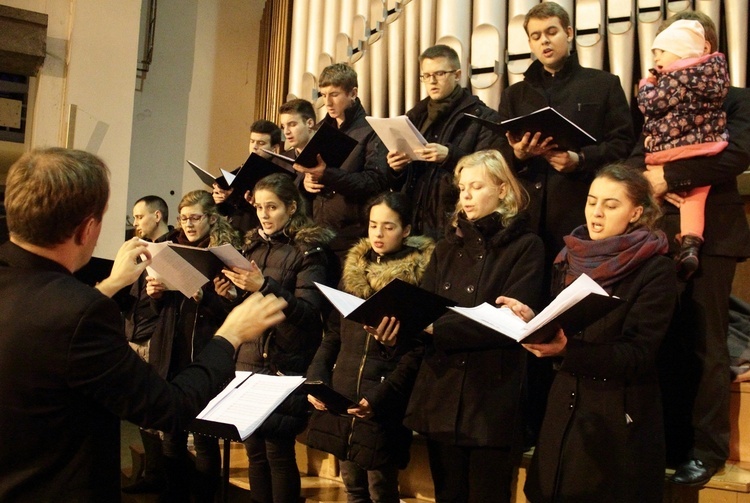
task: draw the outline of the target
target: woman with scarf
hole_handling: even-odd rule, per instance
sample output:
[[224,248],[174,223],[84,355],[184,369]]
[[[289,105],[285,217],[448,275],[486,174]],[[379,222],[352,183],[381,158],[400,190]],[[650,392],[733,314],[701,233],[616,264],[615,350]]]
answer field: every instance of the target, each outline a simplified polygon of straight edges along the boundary
[[[412,433],[401,424],[424,348],[422,334],[399,333],[400,324],[395,318],[385,318],[380,327],[364,327],[360,324],[346,319],[337,312],[331,316],[324,339],[308,371],[308,379],[322,381],[359,404],[342,417],[326,410],[326,405],[310,395],[309,399],[316,409],[311,420],[307,442],[309,446],[334,454],[339,460],[349,502],[399,503],[398,472],[408,464]],[[368,208],[369,222],[368,238],[361,239],[349,252],[345,261],[341,289],[360,298],[367,299],[396,278],[415,285],[420,281],[435,246],[431,238],[411,235],[411,202],[405,194],[386,191],[371,201]]]
[[[260,180],[253,189],[254,203],[261,226],[246,233],[243,253],[252,265],[248,271],[238,268],[226,269],[222,272],[232,282],[217,280],[217,292],[239,301],[252,292],[272,293],[288,302],[284,321],[269,330],[258,340],[241,346],[237,355],[237,369],[276,375],[304,375],[321,341],[323,328],[321,319],[326,313],[326,300],[314,283],[327,284],[330,277],[337,272],[329,270],[335,263],[328,247],[334,235],[332,231],[315,225],[307,215],[302,197],[292,178],[284,174],[274,174]],[[296,503],[299,499],[301,482],[295,455],[295,439],[306,427],[310,408],[305,394],[297,393],[287,398],[245,442],[249,463],[249,476],[251,499],[254,503]]]
[[[224,303],[216,294],[213,283],[208,283],[189,299],[177,291],[167,291],[165,285],[153,277],[147,277],[146,291],[151,298],[152,309],[159,315],[149,350],[149,362],[161,376],[170,380],[193,361],[213,336],[222,323],[227,313]],[[165,432],[162,447],[165,459],[165,469],[167,485],[163,500],[168,501],[189,501],[188,494],[192,492],[195,502],[211,502],[219,484],[221,463],[219,445],[217,439],[194,434],[194,444],[196,452],[195,467],[195,476],[191,475],[190,463],[187,454],[187,432]],[[197,190],[185,194],[178,206],[178,227],[167,236],[166,240],[185,245],[201,248],[231,244],[238,248],[240,244],[239,235],[219,212],[210,192]]]
[[[522,443],[521,394],[526,362],[525,350],[513,340],[455,313],[450,312],[434,322],[405,418],[406,426],[426,436],[436,502],[493,501],[510,501],[513,473],[520,459]],[[455,168],[455,181],[460,194],[453,225],[443,240],[439,241],[421,284],[422,288],[454,300],[462,307],[473,307],[484,302],[494,302],[498,294],[521,298],[525,303],[536,306],[541,302],[544,251],[541,239],[531,231],[525,212],[526,195],[499,152],[486,149],[462,158]]]
[[[536,356],[557,358],[556,372],[540,434],[526,481],[525,493],[532,503],[571,501],[582,503],[608,501],[642,503],[662,501],[665,467],[665,448],[660,394],[655,362],[658,350],[669,324],[676,296],[676,281],[673,262],[664,255],[668,248],[666,235],[653,227],[661,212],[650,193],[650,185],[640,173],[621,165],[610,165],[600,170],[590,187],[585,208],[586,223],[564,238],[566,245],[554,262],[553,293],[558,293],[582,274],[587,274],[612,295],[625,300],[623,305],[579,333],[565,333],[561,328],[549,343],[524,345]],[[505,304],[526,320],[534,316],[531,310],[513,299],[501,298],[497,302]]]

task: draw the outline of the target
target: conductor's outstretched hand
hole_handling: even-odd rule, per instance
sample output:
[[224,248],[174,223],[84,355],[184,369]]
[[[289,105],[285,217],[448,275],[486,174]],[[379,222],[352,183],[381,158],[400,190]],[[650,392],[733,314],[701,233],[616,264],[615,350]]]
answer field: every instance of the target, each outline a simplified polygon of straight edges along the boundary
[[256,291],[229,313],[221,327],[217,330],[216,334],[225,338],[237,348],[243,343],[251,341],[259,337],[269,328],[283,321],[285,317],[282,310],[287,307],[287,303],[283,298],[279,298],[272,294],[264,295]]

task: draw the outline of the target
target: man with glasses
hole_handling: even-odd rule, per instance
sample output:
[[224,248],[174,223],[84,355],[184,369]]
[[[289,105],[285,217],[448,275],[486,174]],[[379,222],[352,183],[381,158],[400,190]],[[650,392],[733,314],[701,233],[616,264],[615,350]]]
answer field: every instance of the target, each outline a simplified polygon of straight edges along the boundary
[[497,137],[492,131],[469,119],[463,114],[468,113],[495,122],[499,122],[499,115],[460,85],[461,71],[459,57],[453,49],[445,45],[436,45],[425,50],[420,56],[420,78],[428,95],[406,114],[428,142],[423,148],[416,152],[421,159],[413,162],[404,152],[394,151],[388,152],[389,184],[391,189],[400,190],[410,195],[415,206],[412,224],[413,233],[425,235],[438,239],[443,236],[459,196],[452,182],[455,165],[461,157],[479,150],[493,147]]

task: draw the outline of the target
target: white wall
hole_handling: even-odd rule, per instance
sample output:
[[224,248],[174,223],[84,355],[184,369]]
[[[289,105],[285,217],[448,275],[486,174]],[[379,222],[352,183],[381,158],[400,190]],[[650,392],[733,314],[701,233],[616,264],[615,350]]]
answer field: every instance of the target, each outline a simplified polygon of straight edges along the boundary
[[110,167],[112,192],[99,243],[94,253],[98,256],[113,258],[123,239],[125,227],[125,214],[132,125],[133,97],[140,12],[140,0],[0,0],[4,5],[48,14],[47,56],[37,81],[36,102],[32,112],[31,140],[28,147],[65,146],[70,104],[76,105],[78,111],[74,124],[74,140],[71,147],[84,149],[101,156]]
[[96,256],[113,258],[123,239],[126,219],[135,200],[146,193],[162,195],[171,206],[173,222],[177,203],[183,192],[204,187],[187,167],[185,159],[191,159],[218,174],[219,168],[234,168],[246,160],[250,125],[253,121],[259,26],[265,0],[158,0],[154,59],[142,92],[135,91],[142,0],[0,0],[0,4],[49,14],[47,56],[35,85],[36,104],[31,113],[30,140],[26,147],[65,146],[70,104],[77,106],[73,146],[95,152],[106,161],[112,172],[112,192]]
[[186,0],[159,0],[157,12],[154,58],[141,92],[135,92],[131,172],[128,198],[130,206],[141,196],[151,193],[163,197],[170,207],[170,222],[175,223],[177,205],[182,195],[191,190],[205,187],[185,162],[187,158],[218,175],[220,168],[233,169],[243,163],[248,154],[249,127],[254,120],[254,108],[258,35],[264,0],[222,0],[208,1]]

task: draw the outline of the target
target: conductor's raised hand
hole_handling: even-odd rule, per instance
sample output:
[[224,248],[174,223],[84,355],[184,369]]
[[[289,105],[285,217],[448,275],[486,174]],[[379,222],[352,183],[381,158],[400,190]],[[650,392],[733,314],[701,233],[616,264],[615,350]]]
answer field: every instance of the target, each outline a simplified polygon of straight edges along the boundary
[[96,286],[99,291],[110,298],[121,289],[134,283],[151,262],[151,256],[147,248],[146,243],[136,237],[124,242],[118,251],[115,258],[110,275]]
[[257,291],[251,295],[229,313],[221,327],[217,330],[216,334],[228,340],[236,349],[243,343],[251,341],[258,338],[269,328],[276,325],[285,319],[283,309],[287,307],[287,303],[283,298],[279,298],[272,294],[263,295]]
[[391,347],[395,345],[397,341],[397,337],[400,326],[400,321],[394,317],[389,317],[385,316],[382,320],[378,327],[364,326],[364,329],[376,339],[377,341],[386,346]]

